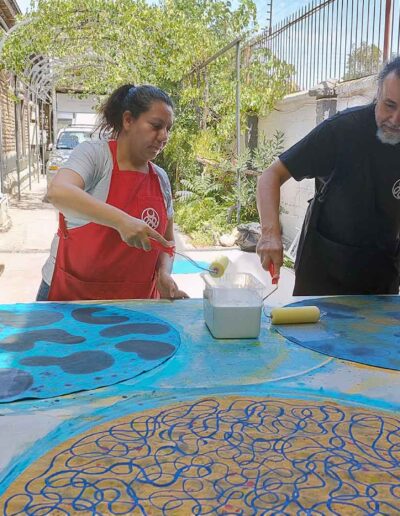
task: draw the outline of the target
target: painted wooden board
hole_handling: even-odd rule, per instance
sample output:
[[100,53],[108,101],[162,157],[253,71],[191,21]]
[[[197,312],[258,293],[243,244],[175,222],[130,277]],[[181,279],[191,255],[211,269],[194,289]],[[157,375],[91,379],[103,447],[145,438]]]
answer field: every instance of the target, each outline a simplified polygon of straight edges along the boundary
[[337,514],[343,515],[366,514],[395,514],[400,506],[400,452],[398,444],[400,433],[400,420],[383,413],[325,402],[254,397],[228,397],[205,398],[182,402],[117,418],[70,439],[53,449],[30,466],[8,489],[0,499],[5,516],[20,514],[94,514],[169,514],[173,515],[206,514]]
[[0,402],[15,400],[25,398],[45,398],[108,385],[137,376],[156,367],[172,356],[180,345],[179,333],[167,322],[143,312],[125,310],[116,306],[110,307],[52,303],[44,305],[32,304],[0,305]]
[[[4,402],[0,408],[0,505],[5,515],[34,514],[129,514],[170,515],[203,514],[324,514],[395,514],[400,504],[400,375],[399,371],[372,367],[327,356],[286,339],[270,327],[269,321],[263,317],[259,339],[213,340],[204,323],[201,299],[172,302],[136,302],[81,305],[90,308],[105,308],[108,315],[120,315],[124,312],[140,313],[167,324],[178,333],[180,343],[174,355],[147,373],[98,389],[96,383],[91,390],[58,397]],[[122,327],[127,321],[114,322],[114,327]],[[43,310],[51,304],[34,305]]]
[[320,308],[322,315],[320,322],[316,324],[278,325],[274,327],[282,336],[297,344],[309,349],[334,357],[369,365],[391,369],[400,370],[400,296],[344,296],[340,297],[313,299],[294,303],[288,306],[300,306],[315,305]]

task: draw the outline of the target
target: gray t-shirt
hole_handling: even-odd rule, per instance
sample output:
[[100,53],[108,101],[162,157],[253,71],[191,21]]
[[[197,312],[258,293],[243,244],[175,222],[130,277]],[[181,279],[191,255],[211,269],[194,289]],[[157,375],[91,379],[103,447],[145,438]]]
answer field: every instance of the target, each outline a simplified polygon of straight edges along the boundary
[[[113,167],[113,160],[108,141],[104,140],[96,140],[82,143],[75,148],[64,167],[72,170],[80,175],[85,183],[84,190],[95,198],[105,202],[108,196],[110,186]],[[166,208],[168,220],[173,217],[173,211],[171,187],[168,176],[164,170],[156,165],[154,165],[155,170],[158,174]],[[51,244],[50,254],[42,269],[43,280],[50,285],[53,274],[58,245],[58,236],[55,235]],[[86,224],[90,221],[70,213],[64,212],[66,223],[68,228],[74,228],[82,226]]]

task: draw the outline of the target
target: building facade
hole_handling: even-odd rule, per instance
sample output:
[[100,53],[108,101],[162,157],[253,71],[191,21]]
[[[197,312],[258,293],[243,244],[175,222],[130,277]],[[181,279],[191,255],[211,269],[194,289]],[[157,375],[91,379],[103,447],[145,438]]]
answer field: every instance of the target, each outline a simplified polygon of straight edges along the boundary
[[[0,231],[6,231],[10,225],[10,220],[8,214],[8,201],[10,197],[19,197],[23,189],[30,186],[34,176],[40,174],[43,170],[42,160],[43,150],[42,146],[45,132],[43,130],[48,124],[48,105],[40,104],[27,86],[14,74],[6,70],[0,64]],[[0,39],[6,38],[9,31],[16,23],[16,18],[21,12],[15,0],[0,0]]]

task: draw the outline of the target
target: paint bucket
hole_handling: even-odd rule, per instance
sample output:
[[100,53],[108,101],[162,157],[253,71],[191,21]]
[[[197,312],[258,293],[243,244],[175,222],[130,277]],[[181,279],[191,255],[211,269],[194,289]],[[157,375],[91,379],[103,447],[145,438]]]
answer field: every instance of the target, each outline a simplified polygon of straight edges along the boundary
[[216,278],[205,273],[201,275],[205,283],[205,288],[203,292],[203,305],[205,322],[212,335],[216,338],[225,339],[257,338],[260,332],[261,312],[265,288],[251,273],[225,273],[222,277]]

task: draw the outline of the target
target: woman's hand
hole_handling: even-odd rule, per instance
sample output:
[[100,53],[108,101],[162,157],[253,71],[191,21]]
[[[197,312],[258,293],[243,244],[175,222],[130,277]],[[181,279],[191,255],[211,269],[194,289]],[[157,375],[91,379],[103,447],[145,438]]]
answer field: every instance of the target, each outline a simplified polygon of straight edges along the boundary
[[123,218],[122,222],[118,225],[117,229],[123,241],[129,246],[148,251],[152,249],[150,238],[156,240],[164,246],[171,247],[172,244],[163,237],[155,230],[142,220],[128,215],[129,216]]
[[157,271],[157,287],[159,292],[162,299],[184,299],[189,297],[185,292],[180,290],[175,282],[169,273],[164,271]]

